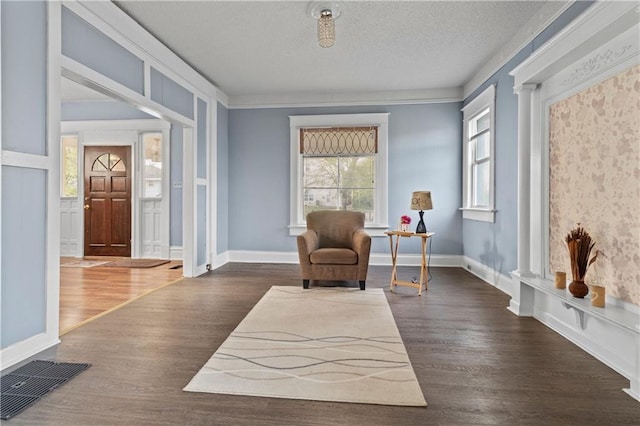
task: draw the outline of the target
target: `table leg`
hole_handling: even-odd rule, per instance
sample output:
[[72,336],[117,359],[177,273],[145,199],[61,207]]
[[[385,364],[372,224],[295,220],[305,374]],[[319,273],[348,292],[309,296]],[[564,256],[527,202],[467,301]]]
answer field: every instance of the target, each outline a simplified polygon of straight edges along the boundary
[[396,243],[394,248],[393,241],[393,235],[389,235],[390,243],[390,248],[392,260],[392,270],[390,286],[390,291],[394,291],[393,290],[396,284],[395,283],[397,280],[397,256],[399,244],[400,236],[396,236]]
[[[428,288],[428,276],[426,268],[427,263],[426,260],[426,244],[427,238],[421,238],[422,245],[421,249],[422,249],[421,263],[420,274],[420,287],[418,291],[418,295],[421,296],[422,289],[423,283],[425,287],[425,292]],[[425,279],[427,280],[425,283]]]

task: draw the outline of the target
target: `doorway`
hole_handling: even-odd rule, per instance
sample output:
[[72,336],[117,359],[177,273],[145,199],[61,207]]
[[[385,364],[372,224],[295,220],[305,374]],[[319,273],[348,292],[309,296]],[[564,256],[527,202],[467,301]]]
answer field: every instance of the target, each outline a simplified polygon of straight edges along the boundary
[[86,146],[84,152],[84,256],[114,256],[131,257],[131,148],[127,146]]

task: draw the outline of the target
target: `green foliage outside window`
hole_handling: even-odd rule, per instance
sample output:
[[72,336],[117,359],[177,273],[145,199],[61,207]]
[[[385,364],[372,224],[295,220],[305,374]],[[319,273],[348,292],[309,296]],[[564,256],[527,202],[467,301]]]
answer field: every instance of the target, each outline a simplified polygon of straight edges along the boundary
[[61,154],[62,160],[62,169],[61,173],[62,177],[61,197],[77,197],[78,193],[78,171],[77,167],[78,157],[78,137],[73,135],[62,136],[62,150]]
[[373,220],[375,185],[374,179],[375,173],[375,155],[363,155],[361,156],[304,156],[304,216],[312,211],[330,209],[359,211],[365,213],[368,222]]

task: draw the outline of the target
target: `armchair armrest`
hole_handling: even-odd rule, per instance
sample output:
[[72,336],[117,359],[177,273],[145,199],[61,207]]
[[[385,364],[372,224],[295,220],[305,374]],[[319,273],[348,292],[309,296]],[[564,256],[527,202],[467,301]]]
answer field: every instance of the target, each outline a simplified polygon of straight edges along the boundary
[[313,230],[308,230],[297,236],[297,243],[299,259],[303,279],[307,280],[311,278],[311,268],[310,254],[314,251],[318,249],[319,243],[318,235]]
[[367,275],[370,252],[371,244],[371,237],[363,230],[357,230],[353,235],[353,249],[358,255],[358,280],[362,281],[366,280]]
[[319,240],[318,235],[313,230],[308,230],[297,236],[297,242],[299,253],[308,256],[314,251],[318,249],[319,244]]
[[360,255],[368,254],[370,252],[371,238],[364,230],[359,230],[353,233],[353,250],[356,251]]

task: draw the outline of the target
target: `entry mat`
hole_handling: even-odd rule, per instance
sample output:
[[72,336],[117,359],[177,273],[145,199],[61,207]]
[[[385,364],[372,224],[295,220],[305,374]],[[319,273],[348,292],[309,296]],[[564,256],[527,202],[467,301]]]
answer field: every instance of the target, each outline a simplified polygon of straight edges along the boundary
[[58,363],[51,361],[35,360],[7,374],[0,377],[1,392],[0,399],[0,419],[6,420],[15,416],[50,392],[56,389],[89,367],[91,364],[75,363]]

